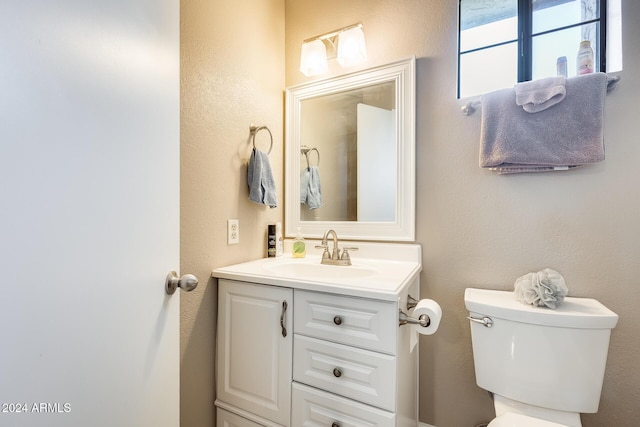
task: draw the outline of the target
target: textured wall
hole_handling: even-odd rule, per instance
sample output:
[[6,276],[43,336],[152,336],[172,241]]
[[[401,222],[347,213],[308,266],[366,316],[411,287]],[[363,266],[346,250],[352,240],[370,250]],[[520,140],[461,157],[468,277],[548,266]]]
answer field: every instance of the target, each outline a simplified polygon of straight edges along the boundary
[[[210,276],[213,268],[262,257],[266,252],[266,225],[281,220],[283,195],[283,99],[284,77],[284,2],[280,0],[183,0],[181,4],[181,271],[198,275],[201,284],[194,292],[181,294],[181,425],[185,427],[214,426],[214,364],[216,305],[216,287]],[[269,126],[274,138],[274,145],[270,157],[278,189],[279,207],[273,210],[249,202],[246,181],[247,164],[251,151],[248,127],[252,124]],[[227,218],[239,218],[241,231],[239,245],[226,246],[226,222]],[[268,134],[263,131],[258,134],[257,143],[264,150],[268,145]]]
[[[417,58],[417,241],[423,248],[422,296],[438,299],[445,313],[438,334],[421,338],[420,420],[439,427],[470,427],[493,416],[493,408],[489,396],[475,385],[470,338],[462,294],[467,286],[510,290],[517,276],[549,266],[562,272],[568,283],[570,295],[596,298],[620,315],[618,327],[613,331],[599,414],[582,416],[585,427],[636,425],[640,412],[636,403],[640,382],[640,372],[633,361],[640,350],[640,319],[635,312],[640,298],[640,194],[636,187],[640,179],[640,147],[634,122],[638,113],[640,58],[640,2],[623,0],[624,69],[619,89],[607,98],[605,134],[607,159],[603,163],[563,173],[501,177],[477,168],[480,114],[465,118],[459,111],[463,101],[456,100],[457,1],[391,0],[286,0],[286,86],[309,80],[297,71],[301,40],[362,20],[372,66],[413,55]],[[331,75],[344,73],[332,60]]]

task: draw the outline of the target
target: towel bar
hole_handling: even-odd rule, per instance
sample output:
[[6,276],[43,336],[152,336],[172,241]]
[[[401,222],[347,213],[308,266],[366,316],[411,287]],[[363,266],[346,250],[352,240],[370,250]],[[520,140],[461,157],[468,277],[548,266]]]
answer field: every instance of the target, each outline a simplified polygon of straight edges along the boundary
[[[481,100],[473,100],[467,102],[461,107],[461,111],[465,116],[469,116],[475,113],[481,105]],[[616,84],[620,81],[621,77],[618,75],[607,75],[607,94],[611,92],[615,88]]]
[[252,139],[254,150],[256,147],[255,141],[256,135],[259,131],[264,129],[265,130],[269,133],[270,139],[270,145],[269,149],[267,152],[268,155],[272,151],[273,145],[273,137],[271,132],[267,126],[259,126],[259,127],[252,124],[251,126],[250,124],[250,134],[252,135]]
[[481,101],[477,100],[478,101],[469,101],[464,105],[461,108],[461,112],[466,116],[472,115],[477,109],[481,104]]
[[305,156],[307,163],[307,167],[310,167],[309,156],[310,151],[315,151],[317,155],[317,162],[316,166],[319,166],[320,161],[320,157],[319,150],[316,148],[310,148],[306,146],[303,145],[300,150],[303,155]]

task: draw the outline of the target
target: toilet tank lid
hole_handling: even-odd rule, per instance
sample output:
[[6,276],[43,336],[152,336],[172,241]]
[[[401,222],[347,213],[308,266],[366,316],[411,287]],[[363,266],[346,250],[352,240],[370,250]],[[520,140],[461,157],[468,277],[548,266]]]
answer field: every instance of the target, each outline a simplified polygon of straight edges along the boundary
[[619,316],[595,299],[585,298],[566,297],[562,303],[555,309],[536,307],[523,303],[517,300],[514,292],[471,288],[466,288],[464,297],[467,310],[482,315],[520,322],[550,326],[587,329],[612,329],[616,326]]

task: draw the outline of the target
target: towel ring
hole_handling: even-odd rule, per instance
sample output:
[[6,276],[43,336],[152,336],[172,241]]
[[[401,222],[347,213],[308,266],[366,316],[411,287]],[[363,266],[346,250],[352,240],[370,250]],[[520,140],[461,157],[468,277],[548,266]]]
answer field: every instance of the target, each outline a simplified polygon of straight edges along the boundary
[[302,146],[301,149],[301,153],[305,156],[307,164],[307,167],[310,167],[309,156],[310,151],[315,151],[317,155],[317,162],[316,166],[318,167],[320,162],[320,157],[319,150],[316,148],[310,148],[306,146]]
[[256,135],[259,131],[264,129],[265,131],[266,129],[269,134],[270,138],[270,146],[266,154],[270,154],[272,150],[273,146],[273,137],[271,132],[267,126],[262,126],[258,127],[254,125],[250,125],[250,132],[252,136],[252,140],[254,149],[256,148],[256,144],[255,141]]

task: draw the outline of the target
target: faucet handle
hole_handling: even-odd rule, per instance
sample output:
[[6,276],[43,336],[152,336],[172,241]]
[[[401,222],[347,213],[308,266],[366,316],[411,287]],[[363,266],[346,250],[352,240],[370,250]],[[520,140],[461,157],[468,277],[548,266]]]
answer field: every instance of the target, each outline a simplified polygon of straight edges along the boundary
[[329,252],[328,244],[322,244],[320,245],[315,245],[315,248],[318,249],[324,249],[322,256],[322,259],[329,259],[331,258]]
[[345,260],[349,262],[349,266],[351,264],[350,260],[350,256],[348,251],[356,251],[359,249],[356,247],[343,247],[342,250],[342,254],[340,258],[341,260]]

